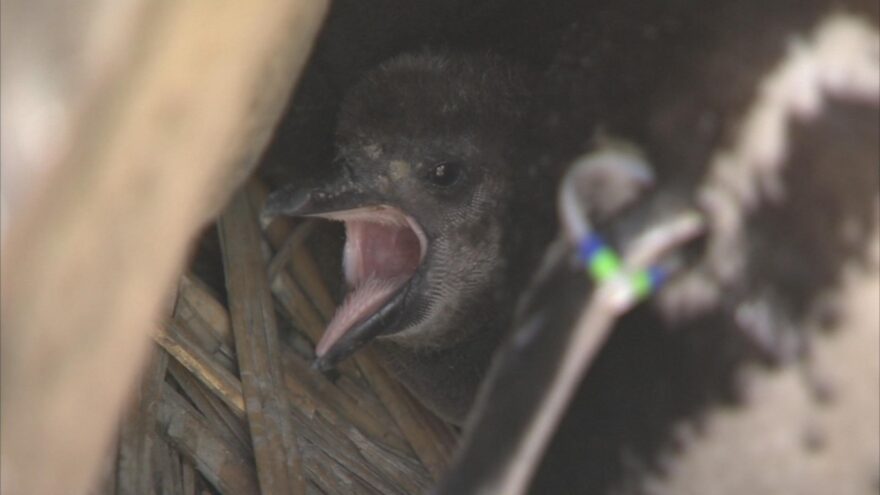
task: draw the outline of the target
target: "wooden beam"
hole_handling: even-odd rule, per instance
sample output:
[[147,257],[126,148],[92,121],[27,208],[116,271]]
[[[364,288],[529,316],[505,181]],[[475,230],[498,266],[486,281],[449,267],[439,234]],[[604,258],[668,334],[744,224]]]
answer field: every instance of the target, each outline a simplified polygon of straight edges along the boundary
[[[76,98],[79,104],[66,148],[51,166],[38,196],[17,216],[3,239],[0,285],[2,335],[0,421],[0,490],[5,494],[82,494],[94,482],[104,450],[109,446],[126,399],[145,360],[156,315],[182,268],[187,247],[199,227],[213,216],[250,171],[269,138],[295,80],[305,61],[327,5],[326,0],[256,0],[245,2],[144,2],[130,10],[138,29],[113,67],[89,73],[99,80]],[[45,16],[64,16],[66,9],[43,8]],[[4,12],[13,12],[12,0],[4,3]],[[26,0],[18,1],[18,10],[29,8]]]

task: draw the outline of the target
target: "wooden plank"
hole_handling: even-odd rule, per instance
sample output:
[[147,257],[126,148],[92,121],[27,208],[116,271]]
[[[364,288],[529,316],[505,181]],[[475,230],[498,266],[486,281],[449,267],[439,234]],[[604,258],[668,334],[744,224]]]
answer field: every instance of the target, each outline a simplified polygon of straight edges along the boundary
[[291,410],[285,391],[281,363],[281,352],[273,303],[266,272],[266,263],[261,252],[261,235],[258,222],[244,191],[239,191],[219,219],[219,229],[224,260],[231,326],[233,331],[247,414],[261,489],[264,494],[304,494],[306,486],[293,427],[290,420]]
[[[80,9],[82,16],[27,0],[10,0],[4,3],[4,39],[37,40],[73,32],[83,39],[94,40],[97,27],[131,26],[116,44],[82,43],[84,53],[71,54],[68,64],[58,64],[57,49],[36,60],[28,51],[32,43],[3,43],[3,62],[26,60],[30,71],[4,70],[4,82],[38,88],[64,79],[63,67],[88,72],[88,83],[69,98],[76,103],[71,131],[51,156],[43,182],[4,235],[0,285],[2,341],[0,400],[0,469],[3,494],[83,494],[95,479],[127,397],[146,358],[154,319],[183,265],[190,240],[249,173],[268,140],[296,78],[306,60],[327,6],[327,0],[254,0],[246,2],[127,2],[123,19],[114,17],[108,26],[105,9]],[[51,133],[27,124],[53,100],[35,100],[33,110],[4,115],[4,127]],[[43,22],[25,23],[5,16],[6,12],[30,12]],[[4,156],[4,170],[24,166]],[[15,144],[4,139],[4,148]],[[46,29],[60,25],[69,29]]]

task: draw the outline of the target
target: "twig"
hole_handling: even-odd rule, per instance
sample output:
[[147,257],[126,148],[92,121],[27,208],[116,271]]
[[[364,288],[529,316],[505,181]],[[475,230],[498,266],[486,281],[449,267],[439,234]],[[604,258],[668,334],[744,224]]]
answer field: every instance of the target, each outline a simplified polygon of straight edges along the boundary
[[238,416],[216,395],[210,392],[207,387],[177,361],[172,360],[169,364],[169,373],[180,387],[182,391],[205,417],[207,422],[219,433],[231,436],[243,450],[250,450],[251,440],[247,428],[242,418]]
[[296,226],[284,242],[276,251],[268,267],[268,272],[270,281],[289,263],[294,251],[298,248],[311,233],[314,229],[315,225],[315,220],[305,220]]
[[196,491],[197,487],[197,479],[196,472],[191,463],[187,460],[183,460],[181,464],[182,490],[183,495],[197,495]]
[[206,386],[222,400],[240,419],[245,417],[244,399],[241,392],[241,382],[227,370],[216,364],[204,351],[187,339],[178,329],[178,325],[172,321],[154,335],[156,342],[200,380]]
[[290,423],[290,409],[284,389],[279,342],[273,304],[266,273],[266,268],[260,248],[261,236],[258,224],[244,191],[239,191],[220,218],[219,228],[223,250],[226,282],[230,304],[230,319],[235,339],[236,350],[260,484],[263,493],[270,495],[279,494],[304,494],[306,487],[293,427]]
[[251,460],[226,439],[216,433],[207,425],[202,417],[179,394],[166,384],[163,388],[163,399],[160,403],[158,416],[163,432],[170,442],[194,464],[206,479],[223,494],[260,494],[256,474],[253,469]]
[[406,457],[389,450],[376,449],[384,455],[364,456],[355,439],[366,440],[354,427],[344,428],[331,422],[319,412],[312,418],[306,418],[297,410],[292,417],[304,441],[303,450],[306,468],[310,478],[322,489],[330,493],[372,493],[408,495],[414,493],[422,493],[428,486],[428,477],[426,471],[415,463],[407,464]]
[[157,493],[164,495],[182,495],[183,491],[182,470],[182,461],[179,451],[167,443],[164,438],[157,436],[155,452],[157,453],[157,460],[156,464],[160,474]]
[[277,273],[275,277],[271,279],[271,290],[295,326],[315,342],[319,341],[324,329],[324,323],[321,317],[311,305],[308,298],[302,291],[290,275],[285,270]]
[[[178,296],[174,312],[174,318],[186,322],[187,326],[196,334],[200,336],[200,343],[204,346],[206,342],[216,342],[216,346],[204,347],[209,353],[221,352],[234,359],[234,343],[227,310],[217,299],[211,290],[200,280],[195,275],[187,273],[182,275],[178,287]],[[214,338],[212,339],[202,336],[206,334]]]
[[344,432],[348,425],[341,424],[344,422],[354,426],[370,438],[384,443],[389,447],[403,453],[413,454],[409,446],[396,430],[394,422],[385,413],[380,405],[367,402],[363,390],[358,394],[357,398],[353,398],[336,387],[322,375],[310,369],[307,363],[291,353],[286,353],[284,358],[286,385],[300,409],[306,411],[316,411],[328,418],[334,418],[337,413],[343,418],[334,421]]
[[[299,285],[304,289],[313,304],[325,321],[329,321],[335,311],[336,303],[325,283],[322,275],[310,253],[300,242],[292,247],[288,263],[288,267]],[[263,229],[272,248],[277,251],[284,245],[293,230],[289,220],[284,218],[277,218]],[[261,210],[268,195],[268,191],[264,184],[255,180],[248,184],[248,192],[252,206],[257,211]]]
[[161,468],[157,463],[161,457],[158,451],[156,408],[162,391],[168,360],[167,354],[159,348],[153,347],[153,354],[130,412],[123,423],[121,430],[118,465],[118,494],[123,495],[148,494],[158,492],[159,488],[156,484]]
[[401,385],[388,375],[385,369],[380,365],[370,349],[363,349],[357,357],[358,363],[375,391],[413,448],[416,455],[436,480],[440,479],[450,464],[456,440],[448,426],[428,411],[412,397]]

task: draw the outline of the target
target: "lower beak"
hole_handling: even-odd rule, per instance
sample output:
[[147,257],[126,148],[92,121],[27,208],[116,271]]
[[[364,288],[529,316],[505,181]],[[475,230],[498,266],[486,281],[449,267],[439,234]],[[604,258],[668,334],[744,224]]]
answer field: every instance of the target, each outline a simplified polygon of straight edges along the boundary
[[349,330],[320,355],[316,359],[313,363],[313,367],[321,371],[326,371],[333,368],[337,364],[350,356],[375,338],[386,333],[391,329],[396,328],[402,314],[403,303],[406,297],[408,286],[403,285],[381,309]]

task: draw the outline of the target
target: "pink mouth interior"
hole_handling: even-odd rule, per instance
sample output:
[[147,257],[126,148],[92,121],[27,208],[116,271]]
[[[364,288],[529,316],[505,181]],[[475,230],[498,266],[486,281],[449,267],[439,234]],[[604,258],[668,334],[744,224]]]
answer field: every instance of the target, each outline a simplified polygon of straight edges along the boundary
[[378,311],[400,287],[410,279],[417,269],[424,255],[426,244],[424,236],[415,222],[395,208],[383,206],[322,215],[328,218],[344,221],[346,226],[346,239],[343,257],[344,272],[348,288],[348,293],[342,305],[337,309],[316,349],[316,354],[321,357],[352,328]]

